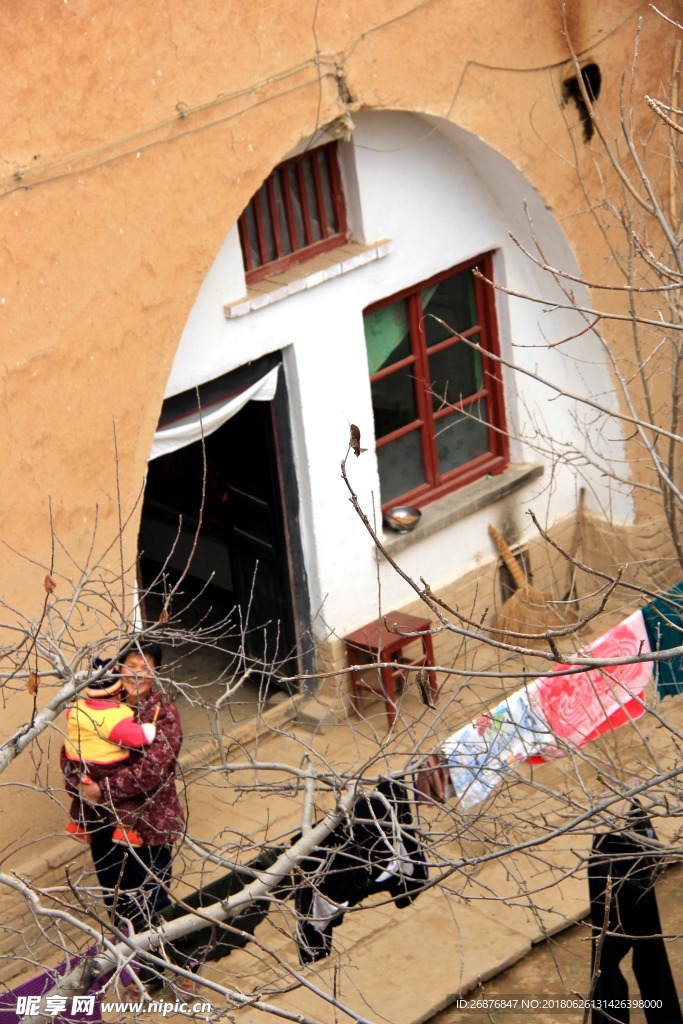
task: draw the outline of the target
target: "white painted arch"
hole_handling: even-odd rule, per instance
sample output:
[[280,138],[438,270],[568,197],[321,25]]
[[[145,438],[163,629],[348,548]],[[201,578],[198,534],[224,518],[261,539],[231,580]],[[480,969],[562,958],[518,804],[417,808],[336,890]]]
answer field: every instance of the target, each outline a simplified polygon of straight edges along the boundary
[[[511,163],[477,138],[444,121],[409,113],[358,113],[352,143],[345,147],[342,168],[354,238],[367,244],[390,238],[393,251],[386,257],[238,319],[226,319],[223,305],[245,294],[244,275],[236,228],[230,232],[201,288],[182,335],[165,395],[172,396],[226,373],[269,352],[281,350],[291,409],[291,427],[300,493],[302,541],[314,614],[322,609],[322,619],[341,635],[377,614],[377,567],[372,541],[350,506],[338,467],[346,449],[349,421],[359,424],[368,453],[348,467],[363,508],[379,517],[377,465],[373,453],[373,426],[362,320],[364,307],[483,252],[494,251],[495,279],[514,291],[548,299],[542,306],[498,293],[497,308],[503,358],[578,395],[591,395],[609,408],[617,409],[613,384],[597,339],[589,333],[554,348],[550,343],[575,334],[584,326],[576,314],[551,307],[560,295],[551,278],[532,264],[510,239],[510,232],[531,247],[530,217],[548,258],[563,269],[577,269],[565,236],[543,200]],[[505,387],[514,463],[546,462],[545,476],[524,487],[518,498],[520,512],[530,507],[548,524],[574,511],[579,485],[587,487],[588,503],[619,521],[630,521],[633,513],[629,487],[617,487],[602,473],[606,461],[625,479],[628,471],[622,436],[612,419],[608,432],[598,415],[532,378],[505,370]],[[484,509],[423,540],[416,531],[412,545],[400,554],[403,567],[414,577],[425,576],[433,586],[447,585],[493,555],[486,528],[497,510]],[[400,606],[415,597],[387,565],[381,565],[382,607]],[[553,464],[543,435],[590,454],[590,459]]]

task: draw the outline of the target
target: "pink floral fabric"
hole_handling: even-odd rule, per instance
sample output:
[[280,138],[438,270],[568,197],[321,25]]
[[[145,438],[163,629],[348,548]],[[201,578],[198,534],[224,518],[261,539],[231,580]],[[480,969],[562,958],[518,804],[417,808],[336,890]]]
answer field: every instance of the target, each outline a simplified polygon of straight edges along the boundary
[[[638,718],[644,713],[643,700],[645,688],[652,674],[652,662],[643,662],[596,669],[572,674],[562,674],[569,666],[560,666],[551,673],[534,681],[529,688],[530,703],[542,717],[553,734],[566,745],[580,747],[602,733]],[[599,638],[581,652],[583,656],[589,656],[601,659],[619,658],[651,651],[642,612],[638,611]]]
[[[454,795],[464,810],[483,801],[520,761],[540,763],[565,755],[573,748],[581,747],[599,735],[640,717],[644,712],[645,688],[652,674],[652,662],[642,662],[575,672],[565,664],[512,694],[446,739],[439,749],[449,775],[450,789],[444,792],[444,799]],[[648,653],[650,649],[642,611],[638,611],[584,649],[580,654],[604,660]]]

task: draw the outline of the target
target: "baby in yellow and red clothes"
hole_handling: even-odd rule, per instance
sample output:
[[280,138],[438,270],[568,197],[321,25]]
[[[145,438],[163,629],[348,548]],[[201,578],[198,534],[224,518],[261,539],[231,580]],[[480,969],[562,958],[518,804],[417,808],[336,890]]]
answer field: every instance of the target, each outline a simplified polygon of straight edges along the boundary
[[[129,758],[131,749],[140,749],[152,743],[156,735],[156,727],[153,723],[137,724],[134,709],[120,702],[121,682],[117,675],[107,672],[98,679],[94,679],[82,692],[75,705],[66,710],[67,721],[65,747],[65,776],[68,787],[73,794],[80,783],[95,782],[99,784],[120,767],[121,763]],[[135,830],[137,816],[120,805],[117,809],[117,826],[112,837],[113,841],[133,846],[141,846],[143,842]],[[90,842],[83,814],[82,800],[77,796],[73,796],[67,832],[79,841]],[[93,666],[97,670],[105,668],[107,663],[97,658]]]

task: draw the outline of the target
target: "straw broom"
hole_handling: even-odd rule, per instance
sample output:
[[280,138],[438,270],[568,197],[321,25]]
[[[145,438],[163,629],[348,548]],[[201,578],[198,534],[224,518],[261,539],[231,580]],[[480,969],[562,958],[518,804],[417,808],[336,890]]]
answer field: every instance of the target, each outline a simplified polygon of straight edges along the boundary
[[537,635],[531,639],[524,639],[526,646],[545,646],[545,641],[542,634],[547,630],[560,628],[577,619],[576,614],[572,609],[563,609],[562,614],[556,610],[557,599],[529,583],[523,570],[516,560],[501,534],[490,524],[488,530],[504,562],[510,573],[516,588],[515,592],[505,601],[496,617],[496,631]]

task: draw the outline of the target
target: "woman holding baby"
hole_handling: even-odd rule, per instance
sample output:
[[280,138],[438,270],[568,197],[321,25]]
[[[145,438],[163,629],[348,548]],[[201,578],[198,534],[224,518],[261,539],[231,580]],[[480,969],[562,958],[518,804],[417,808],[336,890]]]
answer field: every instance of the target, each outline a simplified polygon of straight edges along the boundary
[[154,641],[137,640],[114,668],[121,682],[121,703],[132,709],[138,726],[154,725],[152,742],[131,751],[105,772],[84,771],[74,786],[73,766],[62,749],[62,765],[70,792],[80,797],[82,818],[105,903],[115,923],[120,926],[129,922],[137,933],[149,927],[151,915],[170,903],[168,888],[171,880],[173,844],[184,834],[184,817],[176,787],[177,760],[182,740],[182,729],[179,714],[173,702],[158,687],[156,673],[162,661],[161,648]]

